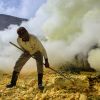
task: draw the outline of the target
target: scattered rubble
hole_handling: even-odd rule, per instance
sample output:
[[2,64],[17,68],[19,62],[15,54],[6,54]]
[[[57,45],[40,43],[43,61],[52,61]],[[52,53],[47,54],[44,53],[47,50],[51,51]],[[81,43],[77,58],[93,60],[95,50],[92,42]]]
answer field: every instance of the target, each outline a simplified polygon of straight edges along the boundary
[[[39,91],[39,89],[37,87],[37,82],[36,73],[27,75],[20,75],[19,80],[18,78],[17,86],[11,89],[8,89],[5,87],[8,82],[9,84],[10,78],[11,78],[9,74],[4,75],[2,76],[2,80],[0,80],[0,100],[100,100],[100,76],[95,73],[83,73],[78,75],[72,74],[69,75],[71,77],[68,80],[62,77],[57,74],[51,72],[45,71],[44,74],[43,82],[45,87],[43,92]],[[67,74],[65,74],[66,75],[67,77]]]

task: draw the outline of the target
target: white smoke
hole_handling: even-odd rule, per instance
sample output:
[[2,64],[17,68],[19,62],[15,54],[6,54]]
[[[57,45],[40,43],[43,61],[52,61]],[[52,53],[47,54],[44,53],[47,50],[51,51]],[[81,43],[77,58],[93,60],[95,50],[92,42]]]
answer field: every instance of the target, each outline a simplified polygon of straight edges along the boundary
[[[69,0],[48,0],[47,3],[46,3],[40,7],[40,8],[37,12],[34,18],[31,18],[26,24],[25,22],[21,24],[21,26],[25,26],[28,31],[33,34],[37,35],[38,37],[47,38],[48,40],[47,42],[43,42],[43,44],[45,47],[47,51],[50,62],[51,65],[56,66],[64,63],[72,59],[76,54],[81,53],[85,56],[86,56],[88,51],[91,47],[97,43],[99,44],[100,36],[99,31],[100,33],[100,13],[99,8],[100,10],[99,4],[100,6],[100,1],[96,0]],[[10,28],[0,32],[1,37],[0,38],[0,45],[1,43],[0,52],[1,50],[0,55],[2,55],[0,58],[0,62],[1,68],[5,66],[13,66],[15,62],[20,54],[16,49],[8,44],[9,41],[12,41],[16,43],[16,37],[17,39],[16,30],[19,27],[17,26],[11,26]],[[89,60],[90,63],[92,67],[96,69],[100,69],[97,65],[100,65],[96,63],[100,63],[96,59],[95,64],[92,62],[96,53],[95,51],[94,53],[90,53]],[[96,56],[98,56],[97,59],[99,59],[99,55]],[[15,52],[14,53],[14,54],[11,53]],[[6,56],[9,55],[8,57]]]
[[96,50],[92,50],[89,54],[90,56],[89,57],[89,61],[91,65],[92,67],[93,65],[95,69],[96,68],[97,71],[100,71],[100,49],[94,49]]

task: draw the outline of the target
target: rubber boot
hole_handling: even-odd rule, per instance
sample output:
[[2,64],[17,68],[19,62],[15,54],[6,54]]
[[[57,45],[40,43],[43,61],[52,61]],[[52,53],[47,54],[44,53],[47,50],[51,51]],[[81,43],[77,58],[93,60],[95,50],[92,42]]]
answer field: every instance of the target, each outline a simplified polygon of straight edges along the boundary
[[43,74],[41,73],[39,74],[38,75],[38,88],[41,90],[45,89],[44,88],[44,86],[42,86],[42,82]]
[[7,88],[11,88],[15,86],[16,86],[16,82],[18,78],[19,72],[13,71],[11,82],[11,83],[6,86]]

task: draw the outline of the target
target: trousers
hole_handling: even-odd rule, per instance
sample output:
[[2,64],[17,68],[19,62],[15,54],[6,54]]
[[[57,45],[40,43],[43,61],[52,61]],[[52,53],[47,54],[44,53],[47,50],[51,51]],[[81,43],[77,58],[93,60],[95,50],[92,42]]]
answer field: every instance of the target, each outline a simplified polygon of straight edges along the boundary
[[41,53],[42,52],[37,52],[32,55],[32,56],[28,54],[24,53],[22,53],[18,60],[16,62],[14,67],[14,71],[19,72],[20,72],[23,67],[28,60],[33,56],[36,61],[37,66],[37,70],[38,74],[44,73],[43,72],[43,57]]

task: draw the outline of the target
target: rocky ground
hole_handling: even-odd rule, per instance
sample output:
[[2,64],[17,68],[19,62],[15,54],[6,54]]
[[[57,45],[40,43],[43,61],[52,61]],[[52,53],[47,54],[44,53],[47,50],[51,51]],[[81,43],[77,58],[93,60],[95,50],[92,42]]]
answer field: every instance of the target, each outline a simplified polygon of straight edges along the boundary
[[9,89],[5,88],[6,84],[9,83],[9,82],[11,78],[11,74],[1,73],[0,74],[0,100],[100,100],[100,74],[96,73],[88,72],[82,72],[79,74],[70,74],[68,73],[64,74],[65,76],[71,78],[69,79],[65,79],[52,71],[48,70],[44,71],[44,77],[43,81],[45,88],[43,91],[38,90],[37,85],[37,74],[36,72],[26,73],[28,74],[22,73],[21,73],[17,82],[17,86],[11,89]]

